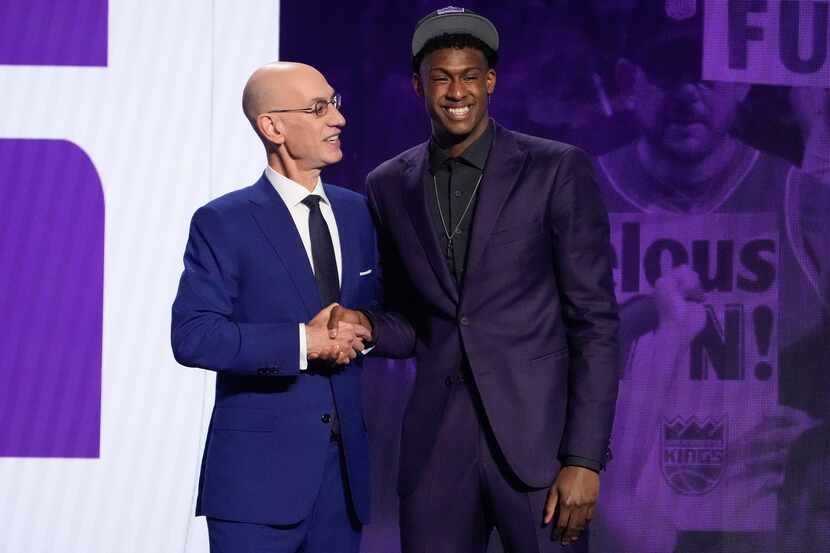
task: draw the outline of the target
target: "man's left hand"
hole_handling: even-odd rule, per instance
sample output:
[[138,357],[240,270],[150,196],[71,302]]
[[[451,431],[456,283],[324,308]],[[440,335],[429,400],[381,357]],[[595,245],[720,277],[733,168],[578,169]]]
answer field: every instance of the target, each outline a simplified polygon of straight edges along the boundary
[[564,545],[576,542],[587,524],[591,520],[599,493],[599,474],[589,469],[577,466],[565,466],[560,471],[554,483],[549,492],[545,509],[544,524],[549,524],[553,519],[558,507],[558,517],[554,531],[554,537]]
[[331,311],[327,326],[330,339],[336,339],[338,335],[338,330],[340,323],[348,323],[361,326],[369,331],[369,336],[365,337],[371,342],[373,339],[372,335],[373,331],[371,321],[360,311],[349,309],[337,304]]

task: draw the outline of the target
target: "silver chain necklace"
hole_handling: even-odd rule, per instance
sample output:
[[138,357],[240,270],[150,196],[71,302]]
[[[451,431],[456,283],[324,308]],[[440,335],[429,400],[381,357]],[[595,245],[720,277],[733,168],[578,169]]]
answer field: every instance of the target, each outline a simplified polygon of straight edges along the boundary
[[471,196],[454,229],[451,234],[445,220],[439,199],[437,180],[436,176],[433,175],[434,188],[436,203],[438,209],[443,231],[448,241],[446,254],[448,259],[453,257],[453,243],[454,239],[459,233],[461,225],[465,218],[475,198],[484,173],[482,171],[478,178]]

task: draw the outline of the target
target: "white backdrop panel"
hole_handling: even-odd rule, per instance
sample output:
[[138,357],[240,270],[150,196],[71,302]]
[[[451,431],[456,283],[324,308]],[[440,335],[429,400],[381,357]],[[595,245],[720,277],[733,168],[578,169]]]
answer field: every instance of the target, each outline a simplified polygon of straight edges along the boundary
[[208,551],[203,522],[192,517],[194,493],[206,420],[212,402],[212,378],[207,372],[177,366],[169,347],[170,306],[175,293],[190,216],[197,207],[220,193],[252,183],[264,166],[264,155],[241,112],[240,98],[245,79],[253,68],[278,56],[278,0],[146,1],[109,0],[108,66],[99,68],[0,66],[0,138],[61,138],[78,144],[92,159],[102,182],[106,206],[102,383],[101,450],[99,459],[0,458],[0,551],[82,553]]

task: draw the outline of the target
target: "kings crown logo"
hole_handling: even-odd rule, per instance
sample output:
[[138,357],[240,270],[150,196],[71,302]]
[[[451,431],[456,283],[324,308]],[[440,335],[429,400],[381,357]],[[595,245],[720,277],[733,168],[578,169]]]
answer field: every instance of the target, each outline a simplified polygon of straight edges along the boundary
[[660,428],[661,446],[661,466],[663,475],[670,487],[681,495],[703,495],[710,492],[719,484],[725,464],[727,425],[726,417],[699,419],[693,416],[686,419],[679,417],[664,421]]

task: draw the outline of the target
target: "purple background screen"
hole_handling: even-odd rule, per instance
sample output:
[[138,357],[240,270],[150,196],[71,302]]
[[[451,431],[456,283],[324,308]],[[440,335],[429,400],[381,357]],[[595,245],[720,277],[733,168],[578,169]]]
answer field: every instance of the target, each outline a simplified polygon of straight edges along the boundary
[[107,66],[108,0],[26,0],[0,2],[0,65],[102,66]]
[[[479,0],[463,4],[493,20],[502,37],[497,85],[490,106],[491,116],[510,129],[578,145],[592,154],[611,219],[622,324],[621,392],[612,444],[614,459],[602,476],[603,490],[590,538],[592,551],[830,551],[830,526],[824,514],[830,498],[830,444],[827,371],[830,357],[827,299],[830,294],[830,244],[827,233],[830,204],[830,81],[819,87],[773,86],[724,78],[716,82],[702,79],[703,58],[727,62],[745,51],[749,65],[761,61],[781,68],[773,82],[804,82],[804,71],[826,71],[827,2],[805,2],[800,16],[795,2],[724,1],[718,33],[703,36],[704,5],[694,0],[539,0],[517,4]],[[343,98],[347,126],[343,132],[344,161],[326,171],[325,180],[362,191],[366,174],[381,162],[430,137],[424,103],[412,93],[409,46],[415,22],[447,3],[365,1],[358,5],[311,0],[281,3],[280,57],[317,66]],[[375,512],[362,546],[365,551],[398,551],[396,482],[399,428],[415,370],[414,364],[376,361],[366,375],[366,409],[373,450]],[[685,310],[687,326],[654,341],[664,316],[653,285],[662,275],[671,278],[680,265],[688,265],[700,279],[706,300]],[[650,41],[666,20],[684,27],[681,39],[655,46]],[[803,35],[801,51],[793,52],[794,28]],[[719,74],[729,76],[740,68],[725,65]],[[658,356],[677,350],[668,362]],[[490,552],[502,550],[494,538]]]

